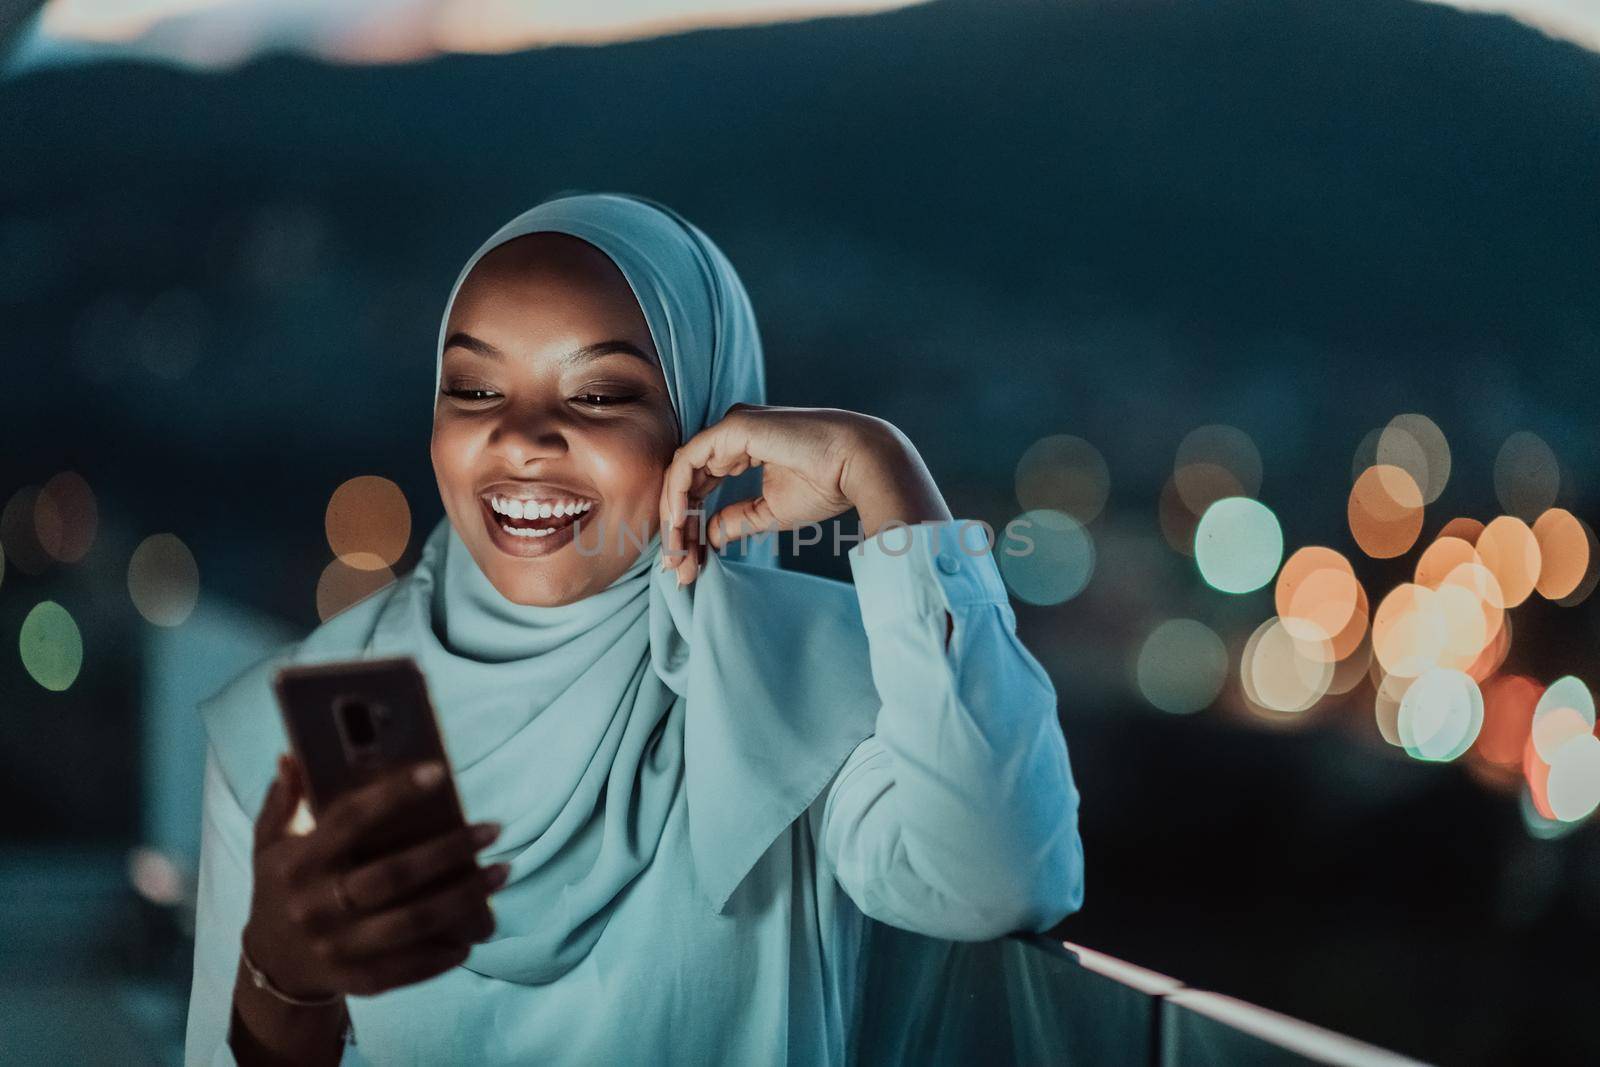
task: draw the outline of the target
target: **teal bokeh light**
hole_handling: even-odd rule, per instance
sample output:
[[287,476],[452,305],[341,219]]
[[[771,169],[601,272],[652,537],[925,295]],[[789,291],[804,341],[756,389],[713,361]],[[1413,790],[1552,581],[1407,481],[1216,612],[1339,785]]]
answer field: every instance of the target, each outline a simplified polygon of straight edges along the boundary
[[1093,574],[1096,557],[1093,541],[1084,526],[1070,515],[1050,509],[1033,509],[1007,524],[996,558],[1006,583],[1019,598],[1036,605],[1054,605],[1070,600],[1081,592]]
[[1204,580],[1215,589],[1225,593],[1242,594],[1260,589],[1273,579],[1282,561],[1284,541],[1280,524],[1271,509],[1258,501],[1245,497],[1229,497],[1212,503],[1201,519],[1195,537],[1195,559]]

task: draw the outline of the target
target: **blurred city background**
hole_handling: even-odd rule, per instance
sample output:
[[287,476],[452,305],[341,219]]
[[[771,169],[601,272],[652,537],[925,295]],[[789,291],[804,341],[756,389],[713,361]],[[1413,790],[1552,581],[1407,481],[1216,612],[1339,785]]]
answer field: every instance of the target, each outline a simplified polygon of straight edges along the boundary
[[[627,190],[674,205],[723,246],[752,292],[764,336],[771,403],[849,407],[890,419],[919,446],[957,515],[1003,527],[1030,515],[1039,551],[1000,561],[1026,642],[1052,672],[1080,790],[1089,887],[1070,940],[1436,1063],[1600,1062],[1591,1008],[1600,990],[1600,739],[1595,736],[1600,425],[1600,9],[1576,0],[1426,3],[1409,0],[940,0],[906,5],[623,0],[566,6],[487,1],[64,0],[0,4],[0,313],[6,447],[0,453],[0,800],[0,1060],[180,1062],[203,745],[194,704],[250,662],[408,570],[442,511],[427,454],[437,319],[460,264],[499,223],[557,190]],[[847,578],[847,561],[807,547],[785,565]]]

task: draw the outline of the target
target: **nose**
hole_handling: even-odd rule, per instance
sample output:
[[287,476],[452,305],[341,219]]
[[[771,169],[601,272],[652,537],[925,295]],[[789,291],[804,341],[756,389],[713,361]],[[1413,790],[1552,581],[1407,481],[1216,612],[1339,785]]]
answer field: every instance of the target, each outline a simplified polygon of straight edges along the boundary
[[542,415],[524,412],[520,414],[510,414],[499,422],[491,433],[489,448],[503,458],[508,465],[515,467],[525,466],[541,459],[559,458],[568,452],[566,436],[558,421]]

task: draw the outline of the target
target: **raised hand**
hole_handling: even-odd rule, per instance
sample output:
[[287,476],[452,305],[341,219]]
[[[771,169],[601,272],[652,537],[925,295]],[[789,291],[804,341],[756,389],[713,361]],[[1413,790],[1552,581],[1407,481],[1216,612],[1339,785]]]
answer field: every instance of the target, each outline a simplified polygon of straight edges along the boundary
[[[718,549],[741,537],[790,529],[830,519],[853,507],[860,510],[867,537],[891,520],[909,524],[951,516],[915,449],[900,431],[883,420],[843,409],[766,406],[737,403],[716,423],[700,431],[680,447],[665,472],[660,504],[664,569],[676,569],[680,585],[693,581],[703,564],[705,545]],[[762,494],[724,507],[702,525],[693,513],[723,479],[741,474],[752,467],[762,467]]]

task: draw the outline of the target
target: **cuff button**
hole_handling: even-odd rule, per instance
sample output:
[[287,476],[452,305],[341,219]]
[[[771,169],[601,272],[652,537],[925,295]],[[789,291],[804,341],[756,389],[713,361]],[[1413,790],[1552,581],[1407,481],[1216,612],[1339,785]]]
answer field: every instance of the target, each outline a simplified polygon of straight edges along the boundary
[[937,556],[936,563],[939,569],[946,575],[954,575],[960,570],[960,563],[952,556],[946,553],[942,553]]

